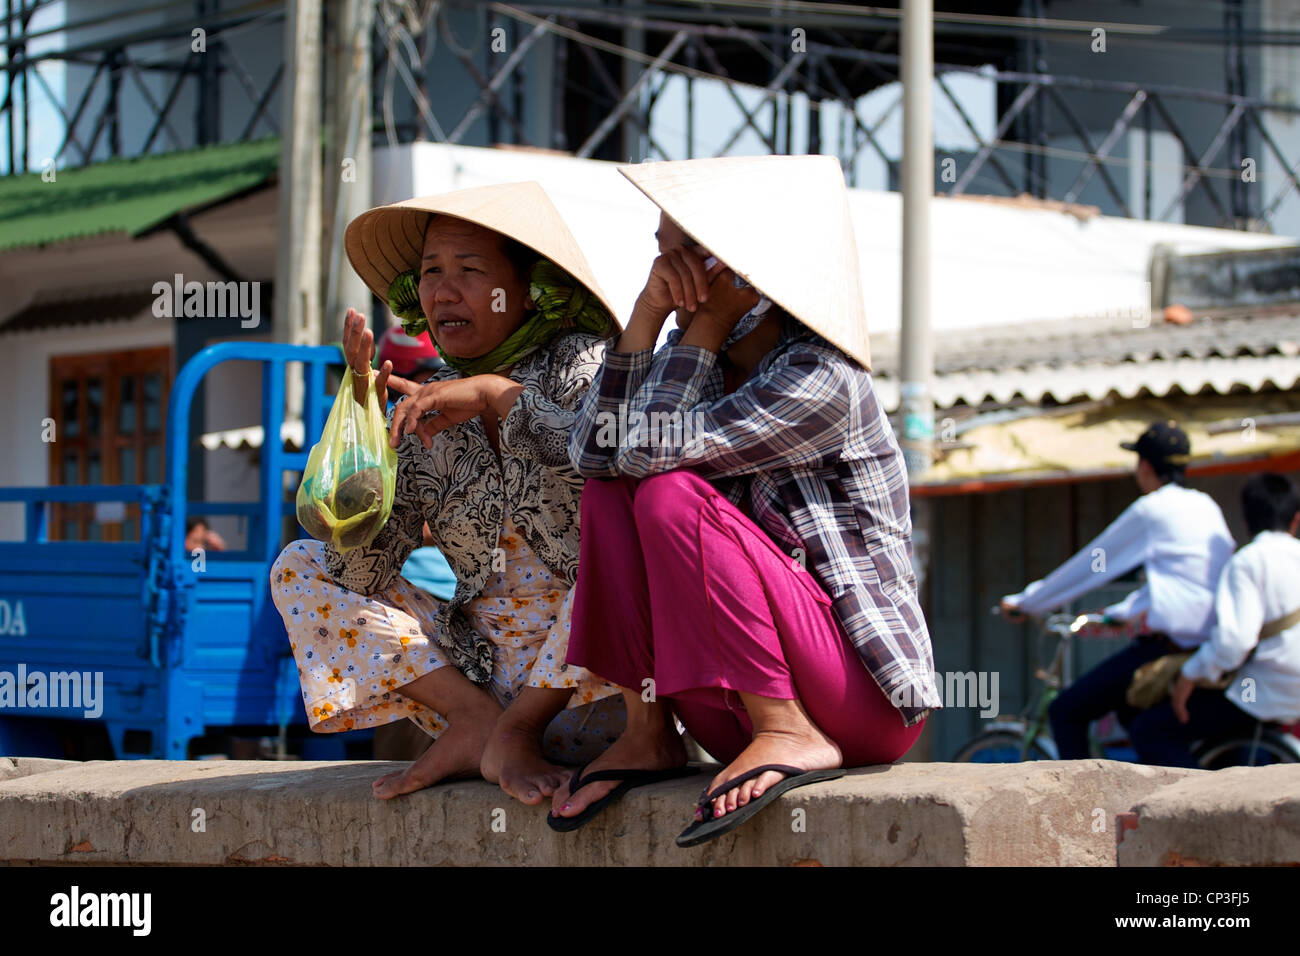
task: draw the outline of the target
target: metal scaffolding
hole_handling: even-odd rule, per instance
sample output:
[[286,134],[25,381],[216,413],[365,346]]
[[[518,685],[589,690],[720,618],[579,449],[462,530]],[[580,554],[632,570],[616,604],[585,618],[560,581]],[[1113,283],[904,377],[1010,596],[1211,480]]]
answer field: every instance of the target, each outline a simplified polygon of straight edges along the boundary
[[[631,161],[670,157],[654,134],[657,118],[685,128],[684,158],[700,155],[695,129],[700,81],[718,81],[739,113],[717,155],[744,148],[743,135],[751,132],[769,153],[801,149],[838,156],[851,182],[861,155],[878,155],[893,175],[898,159],[881,144],[881,128],[901,107],[901,94],[887,111],[864,120],[859,105],[864,94],[898,80],[896,11],[874,6],[870,16],[821,4],[652,3],[590,6],[573,3],[486,3],[377,0],[373,39],[375,145],[425,140],[490,145],[505,143],[565,150],[579,156]],[[1217,36],[1225,68],[1223,92],[990,66],[1035,64],[1040,43],[1056,28],[1036,15],[1025,17],[1019,33],[991,25],[954,25],[936,13],[936,98],[958,118],[974,148],[956,156],[959,175],[935,183],[937,194],[995,194],[1079,202],[1088,190],[1122,216],[1163,220],[1195,198],[1201,224],[1265,230],[1292,189],[1300,189],[1297,164],[1269,130],[1270,121],[1300,113],[1300,108],[1247,96],[1241,44],[1249,41],[1236,0],[1225,7],[1224,31]],[[203,0],[157,4],[172,11],[163,24],[71,47],[28,55],[32,15],[53,0],[6,0],[5,87],[0,104],[0,133],[7,132],[8,171],[28,172],[27,137],[34,109],[52,109],[61,134],[54,162],[65,166],[217,142],[237,142],[278,132],[275,98],[283,80],[283,64],[259,86],[228,38],[245,29],[283,29],[283,3]],[[1177,195],[1162,204],[1129,193],[1119,174],[1133,163],[1153,168],[1150,156],[1117,156],[1126,132],[1166,133],[1182,153]],[[982,131],[951,87],[953,77],[975,73],[996,89],[997,116],[992,131]],[[124,142],[120,111],[124,85],[137,89],[152,116],[142,139]],[[60,102],[40,68],[57,60],[86,79],[76,103]],[[207,53],[145,58],[142,47],[187,41],[197,16],[207,28]],[[1273,157],[1280,173],[1271,196],[1243,187],[1242,161]],[[479,17],[483,36],[504,35],[504,52],[462,46],[455,33],[466,17]],[[429,75],[452,69],[457,88],[474,94],[467,109],[430,90]],[[237,129],[223,122],[222,98],[239,89],[250,105]],[[1219,117],[1213,128],[1188,129],[1174,117],[1193,103]],[[793,142],[793,112],[807,97],[807,140]],[[183,125],[174,107],[187,88],[195,105],[192,125]],[[1075,164],[1074,177],[1048,182],[1046,161]],[[683,77],[685,94],[667,105],[663,93],[672,77]],[[826,131],[817,119],[833,103],[840,123]],[[165,96],[157,97],[144,77],[167,76]],[[1050,144],[1050,135],[1073,136],[1077,149]],[[531,123],[540,102],[546,104],[546,123]],[[1183,30],[1189,42],[1210,43],[1195,30]],[[796,47],[790,40],[796,25],[804,34]],[[1042,13],[1032,1],[1013,8]]]

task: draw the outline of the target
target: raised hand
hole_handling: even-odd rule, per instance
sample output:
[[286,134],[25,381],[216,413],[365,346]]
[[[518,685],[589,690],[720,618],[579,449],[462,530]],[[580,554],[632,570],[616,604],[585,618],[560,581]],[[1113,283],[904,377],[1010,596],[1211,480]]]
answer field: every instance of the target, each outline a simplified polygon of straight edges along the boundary
[[734,284],[734,273],[729,269],[724,268],[719,272],[716,265],[711,272],[710,299],[698,308],[692,322],[709,322],[721,331],[725,337],[746,314],[757,305],[761,297],[757,291],[751,287],[736,288]]
[[668,315],[677,309],[680,317],[692,315],[709,296],[710,284],[726,266],[716,261],[710,268],[705,267],[704,251],[699,248],[673,247],[654,259],[645,287],[638,298],[626,330],[620,338],[616,351],[635,351],[653,346]]
[[[358,404],[365,406],[366,382],[372,373],[371,365],[374,354],[374,334],[367,326],[365,315],[350,307],[345,316],[343,340],[344,353],[351,373],[354,397]],[[392,374],[392,362],[385,361],[375,377],[374,385],[381,413],[387,409],[387,387],[390,383],[397,387],[400,382],[415,388],[413,383]]]

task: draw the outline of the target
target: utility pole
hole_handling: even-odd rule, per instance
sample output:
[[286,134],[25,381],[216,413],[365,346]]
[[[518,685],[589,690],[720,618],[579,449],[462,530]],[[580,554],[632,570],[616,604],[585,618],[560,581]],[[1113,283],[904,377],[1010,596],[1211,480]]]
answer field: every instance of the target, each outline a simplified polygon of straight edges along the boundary
[[[641,115],[644,104],[648,103],[648,91],[644,89],[638,94],[637,104],[623,118],[620,152],[613,158],[630,163],[640,162],[649,156],[648,139],[644,138],[633,114]],[[628,91],[637,83],[642,67],[631,58],[625,57],[621,61],[621,90]],[[623,31],[622,42],[628,48],[644,54],[645,48],[645,30],[639,26],[628,26]]]
[[932,460],[933,419],[932,379],[933,360],[930,330],[930,205],[933,192],[933,144],[931,106],[933,65],[931,0],[904,0],[902,27],[903,149],[901,176],[903,221],[902,228],[901,404],[903,449],[910,478],[927,470]]
[[372,205],[371,127],[371,41],[374,11],[374,0],[330,0],[328,50],[331,67],[327,85],[326,123],[327,128],[325,209],[329,211],[329,245],[325,268],[325,307],[322,332],[327,340],[341,339],[343,316],[350,306],[368,315],[377,341],[382,330],[371,310],[371,291],[345,261],[343,240],[347,224]]
[[[286,6],[285,45],[285,79],[282,96],[283,138],[279,177],[278,237],[274,298],[273,339],[298,344],[320,344],[321,340],[321,193],[320,116],[321,94],[321,0],[289,0]],[[302,365],[290,364],[286,384],[286,418],[301,418],[303,403]],[[276,440],[276,436],[266,436],[267,441]]]
[[[901,177],[903,218],[902,235],[900,414],[902,424],[901,443],[910,482],[925,472],[931,464],[934,421],[932,386],[933,356],[930,329],[930,205],[934,187],[931,93],[933,70],[933,31],[932,0],[904,0],[902,24],[903,144]],[[921,594],[927,577],[930,552],[930,514],[926,499],[913,499],[913,565]]]

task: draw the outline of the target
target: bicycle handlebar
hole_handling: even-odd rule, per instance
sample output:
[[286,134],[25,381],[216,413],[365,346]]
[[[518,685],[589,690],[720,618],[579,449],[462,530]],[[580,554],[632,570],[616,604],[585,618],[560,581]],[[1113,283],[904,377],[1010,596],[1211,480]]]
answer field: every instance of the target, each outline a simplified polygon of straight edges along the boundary
[[[1104,626],[1121,626],[1127,622],[1099,612],[1085,612],[1075,615],[1065,612],[1059,612],[1045,616],[1032,613],[1017,609],[1016,613],[1026,620],[1034,621],[1045,630],[1057,631],[1064,629],[1075,634],[1088,624],[1098,624]],[[1002,613],[1001,604],[993,606],[990,610],[991,615],[999,617]]]

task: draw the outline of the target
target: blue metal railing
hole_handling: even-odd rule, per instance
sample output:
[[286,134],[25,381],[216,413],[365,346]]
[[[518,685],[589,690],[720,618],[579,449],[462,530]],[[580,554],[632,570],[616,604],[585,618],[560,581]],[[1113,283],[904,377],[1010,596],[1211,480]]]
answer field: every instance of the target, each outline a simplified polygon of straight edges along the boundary
[[[283,472],[304,469],[309,449],[321,432],[333,398],[325,394],[325,366],[345,363],[340,349],[332,346],[301,346],[282,343],[244,342],[223,342],[204,348],[189,359],[173,385],[167,420],[167,484],[171,490],[173,520],[167,554],[177,558],[182,554],[188,505],[185,480],[188,461],[190,408],[200,381],[214,366],[227,361],[259,361],[263,363],[261,425],[263,432],[259,495],[262,503],[204,503],[204,509],[214,514],[247,514],[251,520],[247,550],[257,559],[269,561],[280,548],[280,516],[292,506],[283,499]],[[280,436],[285,397],[285,368],[288,362],[304,363],[304,400],[303,404],[304,448],[296,452],[285,451]]]

